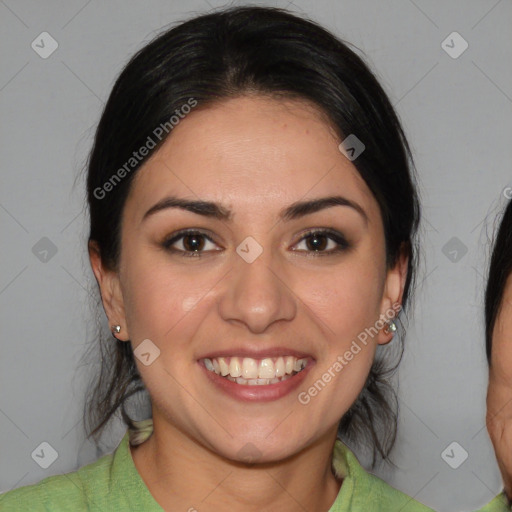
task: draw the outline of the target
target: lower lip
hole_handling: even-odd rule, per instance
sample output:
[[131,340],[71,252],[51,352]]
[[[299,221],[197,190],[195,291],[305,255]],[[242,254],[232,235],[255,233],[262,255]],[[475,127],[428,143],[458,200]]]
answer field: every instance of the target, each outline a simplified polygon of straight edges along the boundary
[[304,369],[290,378],[277,383],[265,385],[246,385],[238,384],[218,375],[214,372],[207,369],[204,364],[198,361],[199,365],[213,384],[221,390],[232,397],[242,401],[251,402],[265,402],[277,400],[289,394],[301,385],[309,371],[314,364],[313,360],[308,359],[308,363]]

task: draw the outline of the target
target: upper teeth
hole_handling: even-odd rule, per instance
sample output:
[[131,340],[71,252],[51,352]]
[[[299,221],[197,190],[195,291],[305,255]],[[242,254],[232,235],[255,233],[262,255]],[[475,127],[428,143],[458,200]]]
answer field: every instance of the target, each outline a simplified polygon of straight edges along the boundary
[[307,358],[299,359],[293,356],[282,356],[275,358],[266,358],[259,360],[246,357],[230,357],[204,358],[203,360],[205,365],[208,370],[213,371],[217,374],[223,376],[230,376],[234,378],[241,377],[245,379],[255,379],[260,378],[267,379],[271,379],[298,372],[306,366],[307,362]]

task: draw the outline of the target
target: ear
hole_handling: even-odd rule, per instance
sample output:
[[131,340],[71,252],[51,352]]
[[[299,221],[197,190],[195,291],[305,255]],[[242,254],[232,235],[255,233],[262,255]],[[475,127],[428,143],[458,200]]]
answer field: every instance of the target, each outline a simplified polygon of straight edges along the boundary
[[388,269],[385,283],[383,296],[381,304],[380,318],[385,323],[384,327],[380,329],[376,339],[378,344],[385,344],[391,341],[394,332],[386,331],[387,322],[392,320],[397,317],[400,310],[407,277],[409,257],[406,251],[402,248],[395,264],[392,268]]
[[123,298],[119,280],[119,276],[117,272],[105,268],[102,262],[100,250],[96,241],[91,240],[88,245],[90,262],[95,277],[100,289],[103,306],[109,322],[110,326],[117,325],[121,325],[121,332],[114,336],[121,341],[129,341],[129,335],[126,322]]

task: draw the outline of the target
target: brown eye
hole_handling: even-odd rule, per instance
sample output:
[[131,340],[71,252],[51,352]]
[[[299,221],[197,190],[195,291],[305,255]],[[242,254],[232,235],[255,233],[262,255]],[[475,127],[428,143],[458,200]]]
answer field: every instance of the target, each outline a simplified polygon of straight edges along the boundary
[[308,233],[301,239],[300,243],[304,243],[306,252],[319,253],[316,255],[327,255],[337,253],[347,249],[349,245],[345,238],[339,233],[328,230],[320,230],[316,231],[312,231]]
[[203,249],[205,244],[203,235],[200,235],[191,234],[183,236],[183,245],[186,251],[195,251]]
[[197,231],[182,231],[174,235],[162,243],[163,247],[171,252],[178,253],[183,256],[200,257],[205,252],[209,252],[205,247],[209,243],[215,245],[212,239],[204,233]]
[[318,250],[323,251],[327,247],[328,243],[328,236],[321,234],[316,234],[309,236],[307,239],[306,246],[312,250]]

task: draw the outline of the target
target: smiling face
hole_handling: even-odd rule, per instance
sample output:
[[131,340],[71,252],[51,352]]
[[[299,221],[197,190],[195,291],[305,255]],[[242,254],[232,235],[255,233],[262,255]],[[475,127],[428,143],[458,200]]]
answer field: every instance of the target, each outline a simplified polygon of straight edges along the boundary
[[[348,361],[344,356],[360,333],[374,326],[379,317],[401,299],[407,262],[402,259],[395,269],[386,269],[384,229],[378,204],[352,163],[338,149],[339,140],[326,122],[309,106],[295,100],[283,101],[257,96],[244,96],[193,111],[173,129],[173,133],[137,173],[123,211],[119,273],[96,271],[109,321],[123,326],[119,339],[130,340],[134,349],[148,338],[161,352],[148,367],[136,358],[138,369],[151,396],[155,431],[181,432],[194,442],[230,459],[243,460],[246,443],[256,446],[261,461],[278,460],[295,453],[323,437],[334,436],[340,419],[355,401],[369,373],[377,343],[387,343],[391,338],[381,330]],[[163,207],[162,202],[168,199],[216,203],[193,208]],[[297,398],[321,379],[324,383],[306,405]],[[301,208],[295,204],[336,196],[337,200]],[[246,379],[237,383],[215,373],[236,374],[239,370]],[[304,359],[305,369],[295,375],[293,371],[297,359]],[[259,373],[273,382],[246,383]],[[194,230],[194,235],[177,234],[183,230]],[[330,379],[321,377],[328,371]]]

